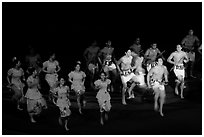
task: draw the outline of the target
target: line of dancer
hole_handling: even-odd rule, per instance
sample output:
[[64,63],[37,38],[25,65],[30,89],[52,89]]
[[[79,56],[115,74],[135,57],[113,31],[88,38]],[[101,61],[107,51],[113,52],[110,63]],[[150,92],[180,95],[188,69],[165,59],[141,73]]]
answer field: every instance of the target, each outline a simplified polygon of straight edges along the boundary
[[[100,116],[100,122],[102,126],[108,119],[108,113],[111,109],[111,95],[118,90],[121,90],[122,95],[121,98],[122,105],[127,105],[126,99],[130,99],[135,98],[135,87],[137,87],[144,90],[144,91],[153,90],[154,102],[154,110],[159,112],[161,116],[164,116],[163,110],[163,106],[165,102],[166,93],[165,92],[165,87],[168,83],[168,77],[169,73],[168,68],[164,65],[165,59],[162,54],[166,51],[161,52],[157,47],[157,43],[152,43],[150,49],[149,47],[144,54],[140,42],[140,38],[137,38],[133,45],[129,47],[123,56],[117,61],[113,49],[111,40],[107,41],[101,50],[96,41],[93,42],[91,46],[86,49],[83,55],[85,59],[85,64],[86,68],[85,71],[81,70],[82,61],[77,61],[74,69],[67,74],[67,80],[64,76],[59,78],[58,72],[62,70],[56,57],[55,53],[50,54],[49,60],[42,63],[42,60],[38,54],[34,53],[33,48],[30,48],[31,52],[31,56],[26,56],[26,61],[28,64],[26,67],[26,78],[24,75],[24,71],[21,66],[21,61],[16,57],[12,58],[13,66],[8,71],[7,79],[8,83],[8,88],[15,92],[11,100],[15,100],[18,111],[23,109],[19,106],[22,101],[26,102],[28,115],[29,114],[32,124],[36,122],[34,115],[39,115],[43,109],[47,109],[46,97],[45,99],[42,93],[45,89],[42,83],[42,78],[46,81],[49,86],[48,93],[48,101],[55,104],[59,109],[59,124],[63,126],[68,132],[68,121],[71,114],[70,105],[71,107],[71,102],[69,98],[72,91],[75,95],[79,113],[83,115],[83,108],[86,106],[85,93],[88,89],[97,91],[96,96],[99,106],[101,115]],[[192,30],[190,30],[189,34],[181,43],[176,46],[176,50],[170,54],[167,60],[168,63],[173,64],[173,67],[169,70],[174,72],[176,77],[175,94],[180,95],[180,99],[184,99],[184,86],[186,73],[185,64],[194,61],[190,55],[188,55],[194,51],[187,52],[182,50],[183,47],[190,47],[191,49],[195,49],[197,44],[198,53],[202,53],[202,48],[197,37],[193,35]],[[89,83],[90,88],[85,86],[85,81]],[[190,74],[192,77],[193,72],[191,67]],[[44,73],[44,77],[40,77],[42,73]],[[27,87],[26,93],[24,93],[26,85]],[[66,81],[71,85],[65,84]],[[87,76],[89,77],[89,81],[87,81]],[[120,79],[120,83],[116,80]]]

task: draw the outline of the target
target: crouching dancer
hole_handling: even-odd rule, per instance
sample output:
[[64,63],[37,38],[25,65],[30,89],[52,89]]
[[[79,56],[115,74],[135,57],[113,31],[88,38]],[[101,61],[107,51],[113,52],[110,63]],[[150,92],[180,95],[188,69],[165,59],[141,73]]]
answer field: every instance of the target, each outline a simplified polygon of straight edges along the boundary
[[[154,93],[154,110],[157,111],[158,109],[158,98],[159,100],[159,111],[161,116],[164,116],[162,109],[163,109],[163,105],[165,101],[165,96],[166,96],[165,92],[165,88],[164,83],[165,85],[168,81],[168,72],[166,66],[163,65],[163,61],[162,58],[159,58],[158,61],[158,65],[154,67],[151,69],[150,70],[147,75],[147,83],[148,87],[153,89]],[[165,80],[165,82],[163,82],[163,77]]]

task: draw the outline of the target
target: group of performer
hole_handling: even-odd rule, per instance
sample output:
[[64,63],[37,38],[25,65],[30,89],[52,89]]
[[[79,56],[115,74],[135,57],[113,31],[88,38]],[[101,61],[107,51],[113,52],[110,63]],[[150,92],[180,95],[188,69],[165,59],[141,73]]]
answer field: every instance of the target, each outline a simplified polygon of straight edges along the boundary
[[[104,120],[108,120],[108,113],[111,109],[111,93],[115,91],[118,87],[122,86],[122,104],[126,105],[126,98],[130,99],[134,97],[134,90],[135,86],[146,90],[153,89],[154,99],[154,107],[155,111],[159,111],[160,115],[164,117],[163,110],[163,105],[165,101],[165,85],[168,84],[168,68],[162,64],[165,60],[160,51],[157,47],[157,43],[153,43],[150,48],[149,47],[144,54],[140,42],[140,38],[137,38],[134,44],[130,46],[123,56],[118,60],[115,59],[114,49],[110,40],[106,44],[104,48],[100,50],[96,41],[89,47],[85,50],[84,55],[87,70],[83,71],[81,69],[81,61],[77,61],[74,70],[67,74],[68,78],[58,76],[58,73],[61,69],[59,62],[56,59],[55,53],[51,54],[48,60],[41,64],[41,60],[39,54],[34,53],[34,50],[31,46],[30,55],[26,56],[27,65],[25,76],[24,71],[21,66],[21,61],[15,57],[13,59],[13,66],[8,72],[7,80],[9,84],[8,87],[14,91],[12,99],[16,101],[17,109],[22,110],[20,106],[21,100],[26,101],[27,107],[27,111],[30,117],[31,122],[36,122],[34,116],[40,114],[42,110],[47,108],[47,104],[45,99],[41,93],[42,87],[42,78],[44,78],[49,86],[49,100],[57,106],[58,106],[60,115],[59,120],[60,125],[64,124],[65,129],[69,130],[67,125],[71,112],[70,108],[71,104],[69,97],[70,92],[74,91],[76,97],[79,113],[82,114],[82,109],[87,104],[84,98],[84,94],[87,88],[85,88],[85,80],[88,75],[90,78],[89,84],[92,89],[97,90],[96,99],[97,97],[101,115],[100,122],[103,126]],[[175,93],[183,99],[184,97],[183,93],[186,74],[185,63],[191,62],[191,66],[194,65],[195,59],[195,54],[196,44],[199,53],[202,53],[202,47],[197,37],[193,35],[193,30],[190,30],[188,35],[183,39],[181,43],[176,46],[176,50],[168,57],[167,62],[173,64],[172,70],[173,70],[177,78],[176,80]],[[190,67],[190,76],[193,77],[193,67]],[[27,85],[27,90],[25,96],[23,91]],[[66,83],[67,82],[71,82],[71,89]],[[117,81],[118,77],[122,84],[119,85]],[[45,77],[40,76],[42,72],[45,73]],[[188,49],[183,51],[182,49]]]

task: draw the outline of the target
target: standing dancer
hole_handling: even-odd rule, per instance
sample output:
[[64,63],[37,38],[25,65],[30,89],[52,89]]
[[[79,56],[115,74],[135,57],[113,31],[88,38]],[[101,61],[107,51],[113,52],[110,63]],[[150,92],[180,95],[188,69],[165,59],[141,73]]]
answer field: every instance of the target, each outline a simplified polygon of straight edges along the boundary
[[111,84],[111,92],[113,92],[116,88],[116,82],[118,74],[117,72],[116,65],[116,61],[114,55],[114,48],[112,47],[112,43],[109,39],[108,42],[107,42],[105,47],[101,50],[100,49],[99,56],[99,61],[101,62],[102,66],[102,71],[104,71],[109,79],[111,79],[112,83]]
[[[182,49],[181,45],[177,45],[177,51],[176,51],[172,53],[171,54],[168,58],[167,61],[175,66],[173,66],[174,72],[177,78],[176,83],[175,90],[175,94],[177,95],[179,94],[178,89],[179,84],[180,86],[180,96],[183,100],[184,97],[183,96],[184,83],[185,83],[184,79],[185,75],[185,70],[183,62],[185,62],[185,63],[189,61],[189,60],[186,53],[181,50]],[[173,62],[172,60],[173,58]]]
[[81,62],[79,61],[77,61],[77,63],[75,67],[75,70],[70,72],[68,75],[69,79],[70,82],[72,83],[71,88],[71,89],[75,91],[77,98],[77,102],[79,109],[79,113],[82,114],[81,107],[81,102],[83,102],[83,106],[85,106],[86,103],[84,99],[85,87],[84,85],[86,74],[82,71],[80,69]]
[[134,60],[135,62],[133,68],[135,68],[135,71],[134,72],[136,76],[136,80],[135,78],[137,85],[141,88],[146,88],[145,77],[144,79],[145,74],[145,70],[142,66],[142,64],[144,57],[139,57],[139,56]]
[[[200,42],[197,36],[193,35],[194,31],[191,29],[190,31],[189,29],[189,34],[184,38],[183,39],[181,43],[183,46],[183,48],[187,54],[187,55],[189,59],[189,63],[187,63],[187,68],[186,72],[188,72],[189,69],[190,72],[190,77],[195,78],[197,78],[193,75],[193,71],[195,62],[195,56],[196,58],[195,54],[196,48],[198,48],[199,45],[200,47]],[[189,76],[188,74],[187,76]]]
[[60,112],[59,123],[61,126],[64,122],[64,126],[67,131],[69,130],[67,126],[69,118],[71,114],[71,110],[69,108],[71,105],[71,103],[68,97],[69,97],[69,94],[70,90],[68,86],[64,85],[65,83],[65,82],[64,78],[61,78],[60,81],[60,85],[56,88],[54,90],[55,93],[57,93],[57,100],[56,104],[59,108]]
[[142,51],[142,47],[140,43],[140,38],[136,38],[136,39],[133,44],[133,45],[130,46],[130,50],[131,50],[139,56],[140,56],[140,55]]
[[[19,110],[22,110],[22,108],[20,108],[20,102],[24,95],[23,94],[23,89],[25,85],[24,85],[21,80],[22,78],[25,82],[24,72],[22,68],[21,69],[21,64],[20,60],[18,60],[15,56],[12,61],[13,61],[13,66],[14,64],[13,68],[9,69],[7,75],[8,87],[14,91],[14,95],[12,96],[12,100],[16,102],[17,106],[18,111]],[[10,78],[11,76],[11,80]]]
[[34,67],[37,71],[39,74],[41,70],[40,62],[41,64],[41,57],[40,56],[35,50],[32,46],[29,46],[29,53],[30,54],[26,55],[25,59],[26,63],[28,69]]
[[132,57],[133,58],[131,54],[132,54],[131,50],[128,50],[125,55],[121,58],[120,59],[117,64],[118,67],[121,63],[121,70],[119,66],[118,69],[119,69],[121,76],[121,80],[123,85],[122,94],[122,104],[126,105],[125,96],[125,95],[127,88],[127,82],[132,81],[134,82],[132,83],[130,88],[128,89],[129,97],[130,98],[134,98],[134,94],[131,94],[132,89],[134,88],[136,84],[133,83],[136,82],[136,77],[134,76],[137,76],[133,73],[133,69],[131,65],[132,61]]
[[148,71],[153,67],[156,65],[156,61],[155,63],[157,57],[159,56],[157,55],[161,55],[161,53],[159,49],[157,48],[157,44],[155,43],[154,42],[148,50],[147,48],[147,52],[146,50],[144,57],[146,61],[144,62],[146,62],[147,70]]
[[40,88],[39,82],[39,78],[37,74],[37,72],[35,68],[30,68],[29,70],[29,74],[32,74],[28,77],[27,81],[28,87],[28,89],[25,96],[27,99],[27,110],[29,114],[31,122],[34,123],[36,122],[33,117],[35,116],[33,115],[39,115],[41,113],[42,109],[47,109],[47,105],[45,100],[42,96],[42,95],[39,90]]
[[86,66],[88,70],[89,73],[88,73],[90,76],[90,87],[93,88],[94,88],[94,83],[93,85],[94,79],[94,77],[98,70],[98,52],[100,51],[100,47],[97,46],[97,42],[95,41],[94,41],[91,46],[87,48],[84,52],[84,55],[83,53],[86,62]]
[[99,105],[101,114],[100,119],[101,126],[102,125],[104,125],[104,116],[106,121],[107,119],[108,121],[108,112],[110,111],[111,107],[110,99],[111,99],[110,95],[108,91],[110,91],[110,85],[111,81],[110,79],[106,79],[106,74],[103,72],[102,71],[100,76],[101,78],[94,82],[95,85],[97,89],[99,89],[98,93],[97,93],[96,97],[98,100]]
[[[162,58],[159,58],[158,61],[158,65],[154,67],[151,69],[150,70],[147,75],[147,81],[148,87],[153,89],[154,91],[154,110],[157,111],[158,109],[158,98],[160,103],[159,107],[159,111],[161,116],[164,116],[163,111],[163,105],[165,101],[165,95],[166,97],[165,90],[165,86],[164,86],[168,81],[168,72],[166,66],[163,65],[163,61]],[[165,80],[165,82],[163,82],[163,77]],[[151,76],[151,81],[150,79]]]
[[48,61],[45,61],[43,64],[43,70],[46,74],[47,73],[45,77],[46,80],[50,87],[49,98],[50,102],[53,98],[53,90],[56,86],[58,82],[58,76],[57,72],[59,72],[61,68],[60,69],[59,62],[54,58],[56,57],[55,54],[54,52],[53,55],[52,53]]

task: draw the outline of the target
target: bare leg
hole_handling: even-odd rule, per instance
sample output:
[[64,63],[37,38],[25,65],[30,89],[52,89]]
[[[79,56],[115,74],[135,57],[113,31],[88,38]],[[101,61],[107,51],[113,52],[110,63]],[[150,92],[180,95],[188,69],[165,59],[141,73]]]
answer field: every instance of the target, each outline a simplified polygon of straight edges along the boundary
[[180,94],[178,92],[178,87],[180,83],[177,79],[176,81],[175,92],[176,95]]
[[68,131],[70,129],[67,127],[68,121],[68,119],[66,119],[65,122],[65,130]]
[[193,74],[194,67],[195,61],[191,61],[190,68],[190,75],[192,78],[196,78]]
[[79,113],[82,114],[81,107],[80,98],[81,100],[80,93],[77,93],[77,102],[79,110]]
[[163,111],[163,107],[165,100],[165,91],[159,91],[161,92],[160,95],[160,109],[159,107],[160,111],[160,115],[163,116],[164,116]]
[[35,115],[33,113],[29,113],[30,119],[32,123],[36,123],[36,122],[33,117]]
[[180,86],[181,92],[181,96],[180,94],[182,100],[184,98],[183,95],[184,83],[184,82],[183,80]]
[[136,84],[134,81],[131,85],[131,86],[128,90],[129,98],[134,98],[133,88],[137,85]]
[[112,83],[111,81],[112,85],[111,83],[112,87],[111,91],[113,92],[114,91],[115,92],[117,88],[116,85],[117,87],[116,83],[117,79],[117,74],[118,76],[117,71],[118,70],[114,69],[111,71],[112,75]]
[[122,95],[122,104],[125,105],[126,105],[125,97],[126,87],[127,89],[127,84],[125,83],[123,84]]
[[157,111],[158,111],[158,102],[159,94],[158,89],[154,89],[155,94],[154,99],[154,110]]
[[18,110],[22,110],[24,109],[20,108],[20,100],[22,96],[22,94],[23,92],[17,88],[13,88],[14,94],[12,98],[12,99],[16,104]]
[[104,125],[103,116],[103,112],[101,112],[100,119],[101,126],[102,125]]

